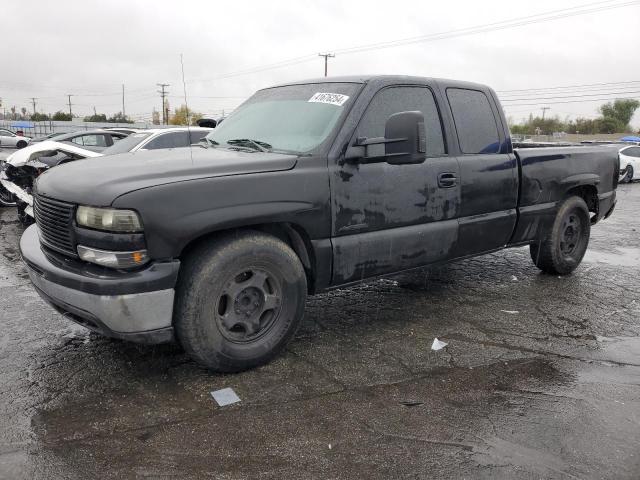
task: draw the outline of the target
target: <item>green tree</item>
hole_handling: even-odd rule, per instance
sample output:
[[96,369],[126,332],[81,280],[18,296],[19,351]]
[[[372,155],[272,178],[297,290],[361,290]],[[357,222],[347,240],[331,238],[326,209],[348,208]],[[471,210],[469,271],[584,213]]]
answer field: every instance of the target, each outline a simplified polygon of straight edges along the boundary
[[635,112],[640,106],[640,101],[633,99],[616,99],[613,103],[609,102],[601,106],[599,110],[603,117],[603,121],[606,120],[605,126],[606,131],[615,126],[616,130],[613,133],[621,132],[630,130],[629,124]]
[[106,121],[110,123],[134,123],[134,122],[121,112],[119,112],[114,115],[108,118]]
[[201,119],[204,116],[200,113],[188,109],[187,105],[181,105],[180,107],[175,109],[173,114],[169,120],[169,124],[174,125],[188,125],[189,123],[192,125],[196,125],[197,120]]
[[52,120],[57,121],[71,121],[72,119],[72,115],[61,111],[58,111],[53,114],[52,119]]
[[107,122],[107,118],[105,114],[92,114],[94,115],[84,117],[83,121],[88,122]]
[[50,119],[49,115],[37,112],[30,116],[30,119],[33,121],[45,121]]

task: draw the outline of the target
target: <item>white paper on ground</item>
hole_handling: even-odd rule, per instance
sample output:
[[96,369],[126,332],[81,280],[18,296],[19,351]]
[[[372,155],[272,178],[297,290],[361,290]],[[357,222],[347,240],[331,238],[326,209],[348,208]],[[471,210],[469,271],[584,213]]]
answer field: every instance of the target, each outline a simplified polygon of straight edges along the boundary
[[500,310],[501,312],[509,314],[519,314],[519,311],[513,310]]
[[217,402],[219,406],[225,406],[242,401],[240,399],[232,388],[225,388],[220,390],[210,392],[213,398]]
[[444,342],[441,341],[436,338],[435,337],[431,348],[431,349],[435,351],[436,351],[440,350],[448,345],[448,343]]

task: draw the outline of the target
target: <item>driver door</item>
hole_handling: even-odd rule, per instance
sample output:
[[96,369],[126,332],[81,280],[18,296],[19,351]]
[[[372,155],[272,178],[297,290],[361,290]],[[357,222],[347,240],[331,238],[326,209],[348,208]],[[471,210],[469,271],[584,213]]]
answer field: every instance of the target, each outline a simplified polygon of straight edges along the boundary
[[[343,284],[369,277],[419,266],[448,258],[457,237],[458,227],[457,217],[460,200],[460,188],[458,182],[458,166],[456,158],[447,155],[441,121],[432,90],[426,86],[411,86],[392,86],[381,89],[373,98],[359,123],[351,144],[359,137],[371,138],[384,136],[385,122],[391,114],[406,111],[421,111],[425,118],[427,158],[423,163],[394,165],[387,163],[345,163],[339,159],[331,168],[332,238],[334,253],[333,284]],[[384,155],[384,145],[371,145],[367,156]]]

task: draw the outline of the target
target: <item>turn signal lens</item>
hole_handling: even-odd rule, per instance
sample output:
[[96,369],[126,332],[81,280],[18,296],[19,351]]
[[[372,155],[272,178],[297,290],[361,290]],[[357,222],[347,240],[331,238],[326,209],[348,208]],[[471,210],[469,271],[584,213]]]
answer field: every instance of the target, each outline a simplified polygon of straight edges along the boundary
[[79,257],[85,261],[103,266],[113,268],[132,268],[144,265],[148,260],[147,250],[143,250],[128,252],[105,251],[80,245],[78,245],[77,250]]

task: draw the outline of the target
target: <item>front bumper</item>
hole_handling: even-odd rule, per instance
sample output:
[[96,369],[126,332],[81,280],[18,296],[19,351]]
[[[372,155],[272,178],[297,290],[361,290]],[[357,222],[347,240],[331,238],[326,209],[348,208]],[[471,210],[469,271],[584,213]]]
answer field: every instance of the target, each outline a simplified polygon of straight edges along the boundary
[[21,254],[27,266],[30,278],[36,290],[45,300],[66,317],[92,330],[107,336],[145,343],[163,343],[173,340],[172,316],[173,312],[174,290],[179,268],[179,261],[154,263],[144,269],[130,272],[117,271],[85,264],[79,261],[62,259],[41,249],[36,224],[26,229],[20,241]]

